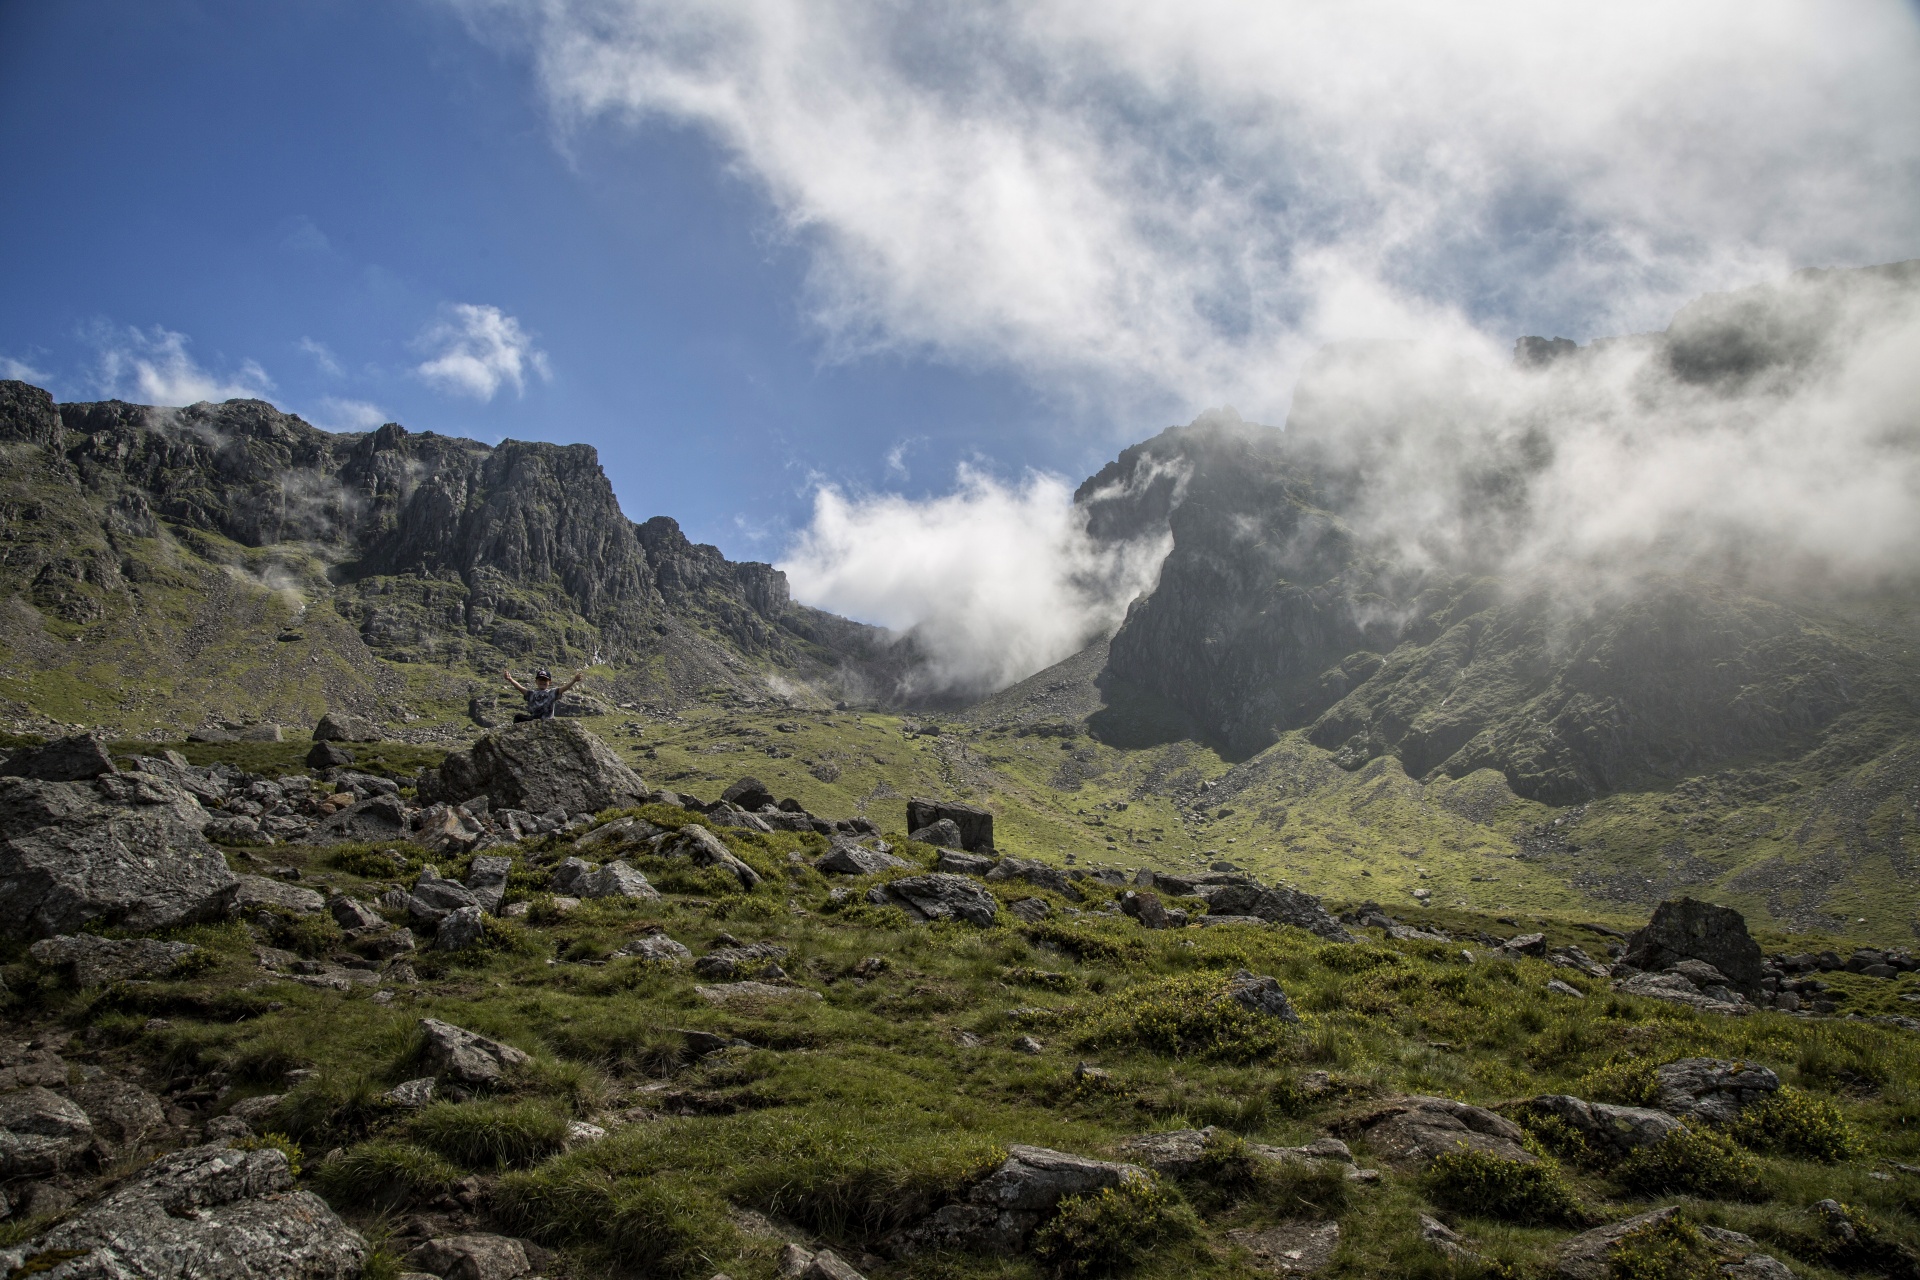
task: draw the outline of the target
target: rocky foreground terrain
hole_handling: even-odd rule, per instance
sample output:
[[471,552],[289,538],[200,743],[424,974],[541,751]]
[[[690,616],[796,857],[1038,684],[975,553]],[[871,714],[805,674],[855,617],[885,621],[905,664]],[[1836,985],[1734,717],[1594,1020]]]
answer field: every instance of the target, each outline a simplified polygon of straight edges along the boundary
[[15,1276],[441,1277],[450,1280],[609,1276],[757,1277],[1314,1275],[1775,1277],[1920,1275],[1920,1137],[1911,1128],[1920,1022],[1901,1012],[1920,963],[1902,949],[1767,952],[1737,912],[1685,897],[1661,904],[1639,929],[1328,903],[1224,859],[1190,870],[1053,863],[1006,852],[989,808],[913,797],[863,814],[819,813],[747,776],[706,797],[654,787],[580,723],[560,719],[498,730],[396,778],[338,717],[299,773],[192,764],[182,752],[127,753],[86,735],[13,749],[0,769],[0,928],[8,939],[0,1092],[0,1262]]

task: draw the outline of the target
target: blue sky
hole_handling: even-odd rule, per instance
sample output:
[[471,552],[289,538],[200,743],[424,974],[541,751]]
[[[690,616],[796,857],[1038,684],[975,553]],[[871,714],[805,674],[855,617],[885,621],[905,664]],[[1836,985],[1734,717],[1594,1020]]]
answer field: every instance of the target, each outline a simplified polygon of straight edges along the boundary
[[[1657,328],[1687,299],[1816,266],[1920,257],[1920,27],[1912,0],[1693,0],[1550,7],[1531,0],[1115,0],[380,0],[0,0],[1,371],[38,378],[62,398],[190,399],[251,391],[336,430],[396,420],[415,430],[594,443],[631,518],[667,513],[732,556],[785,562],[803,600],[902,627],[960,617],[988,636],[1013,634],[1078,590],[1092,563],[1065,504],[1072,485],[1125,445],[1219,403],[1278,424],[1302,365],[1328,343],[1387,340],[1432,345],[1495,366],[1524,332],[1585,338]],[[1028,636],[1024,668],[1072,642],[1078,624]],[[1087,626],[1112,620],[1118,596],[1089,607]]]
[[[1037,392],[1003,371],[965,371],[948,362],[881,357],[850,363],[826,359],[798,304],[804,263],[747,184],[727,173],[711,142],[685,127],[588,128],[559,143],[526,62],[474,40],[456,13],[434,5],[245,0],[82,0],[0,6],[0,158],[14,178],[0,195],[0,237],[11,265],[0,301],[0,354],[40,372],[63,400],[138,390],[102,384],[102,350],[139,347],[127,329],[181,333],[193,363],[220,382],[258,385],[271,400],[322,425],[356,428],[354,401],[417,430],[596,444],[630,517],[666,513],[739,558],[768,558],[807,513],[815,475],[866,485],[904,483],[886,456],[905,442],[906,484],[949,486],[956,458],[986,455],[1003,467],[1098,465],[1098,445],[1040,428],[1052,415]],[[415,341],[457,304],[491,306],[517,319],[551,370],[483,400],[439,388],[412,372],[432,355]]]

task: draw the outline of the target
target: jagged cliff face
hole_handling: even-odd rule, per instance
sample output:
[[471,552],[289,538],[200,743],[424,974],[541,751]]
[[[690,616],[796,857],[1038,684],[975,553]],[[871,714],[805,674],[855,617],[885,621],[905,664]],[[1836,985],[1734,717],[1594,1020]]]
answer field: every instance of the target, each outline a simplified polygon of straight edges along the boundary
[[[497,447],[388,425],[369,433],[332,435],[256,400],[164,410],[116,402],[56,405],[44,390],[0,382],[0,443],[13,465],[0,576],[49,620],[106,634],[143,633],[161,644],[157,618],[239,578],[285,606],[255,622],[296,638],[319,627],[339,646],[342,623],[369,656],[477,673],[512,665],[612,663],[636,696],[668,699],[718,687],[764,696],[771,680],[789,694],[826,698],[887,692],[907,660],[877,631],[792,604],[783,575],[769,565],[730,563],[714,547],[692,544],[669,517],[634,525],[624,517],[592,448],[509,441]],[[184,630],[220,625],[214,618],[195,618]]]
[[[1867,755],[1920,728],[1910,696],[1916,666],[1896,632],[1862,619],[1912,605],[1912,578],[1858,593],[1796,590],[1740,561],[1739,546],[1681,560],[1668,543],[1646,561],[1529,572],[1528,487],[1552,463],[1556,440],[1525,416],[1455,432],[1461,447],[1438,462],[1454,474],[1412,477],[1425,491],[1392,487],[1418,425],[1377,387],[1394,376],[1392,352],[1367,351],[1302,384],[1287,431],[1247,424],[1226,410],[1130,448],[1076,495],[1096,536],[1122,539],[1165,526],[1174,540],[1154,591],[1135,602],[1111,644],[1106,677],[1167,701],[1234,756],[1250,755],[1297,728],[1351,769],[1390,753],[1414,776],[1457,776],[1493,767],[1522,795],[1560,805],[1686,776],[1736,761],[1841,749]],[[1810,273],[1789,307],[1765,289],[1705,300],[1682,312],[1669,332],[1636,339],[1644,404],[1681,395],[1704,416],[1739,396],[1782,396],[1835,343],[1849,340],[1848,288],[1913,289],[1920,270],[1907,264],[1860,273]],[[1539,380],[1622,350],[1524,339],[1517,354]],[[1415,523],[1393,504],[1434,492],[1459,504]],[[1447,537],[1423,543],[1408,534],[1437,528]],[[1458,412],[1429,398],[1419,412]]]

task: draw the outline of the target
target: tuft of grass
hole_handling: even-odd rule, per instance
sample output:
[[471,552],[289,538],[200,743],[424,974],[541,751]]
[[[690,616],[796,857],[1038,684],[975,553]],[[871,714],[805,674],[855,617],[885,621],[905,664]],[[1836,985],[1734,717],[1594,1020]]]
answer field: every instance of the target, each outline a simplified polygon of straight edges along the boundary
[[356,1145],[324,1160],[313,1173],[314,1182],[328,1201],[349,1206],[391,1208],[446,1193],[461,1180],[461,1171],[437,1153],[415,1144],[389,1140],[377,1140]]
[[1583,1225],[1591,1219],[1588,1210],[1581,1204],[1557,1163],[1548,1158],[1525,1164],[1465,1147],[1436,1156],[1426,1173],[1427,1192],[1434,1203],[1460,1213],[1529,1225]]
[[1248,1009],[1224,995],[1229,978],[1222,974],[1204,972],[1143,984],[1106,998],[1088,1015],[1077,1042],[1085,1048],[1140,1048],[1177,1057],[1193,1057],[1231,1062],[1265,1061],[1281,1056],[1289,1041],[1285,1023]]
[[724,1202],[696,1180],[675,1172],[645,1177],[620,1176],[579,1164],[506,1175],[498,1184],[493,1202],[506,1221],[549,1245],[580,1244],[631,1270],[674,1278],[711,1272],[736,1248],[737,1234]]
[[1029,1245],[1042,1268],[1058,1280],[1071,1280],[1116,1275],[1134,1267],[1157,1247],[1196,1236],[1200,1225],[1191,1208],[1158,1179],[1140,1179],[1085,1195],[1068,1197],[1060,1201],[1052,1218],[1036,1230]]
[[301,1147],[283,1133],[270,1132],[263,1135],[241,1139],[232,1144],[234,1149],[246,1151],[265,1150],[278,1150],[287,1160],[290,1175],[297,1178],[301,1174],[303,1153]]
[[423,1109],[408,1121],[404,1131],[416,1143],[463,1167],[478,1169],[520,1168],[562,1151],[566,1144],[568,1118],[542,1101],[524,1101],[438,1102]]
[[1756,1200],[1765,1197],[1758,1164],[1722,1132],[1704,1128],[1672,1132],[1659,1143],[1636,1150],[1615,1169],[1615,1176],[1628,1191],[1644,1194],[1681,1193],[1719,1199]]
[[344,943],[345,934],[336,922],[326,913],[303,915],[270,909],[262,913],[271,915],[272,921],[265,930],[272,945],[305,957],[314,958],[326,955]]
[[1818,1161],[1831,1164],[1856,1159],[1866,1155],[1866,1144],[1833,1103],[1786,1085],[1772,1095],[1746,1108],[1727,1131],[1735,1140],[1756,1151]]
[[1635,1107],[1652,1107],[1657,1104],[1659,1088],[1654,1064],[1642,1058],[1630,1057],[1609,1062],[1586,1073],[1573,1090],[1579,1096],[1590,1100]]

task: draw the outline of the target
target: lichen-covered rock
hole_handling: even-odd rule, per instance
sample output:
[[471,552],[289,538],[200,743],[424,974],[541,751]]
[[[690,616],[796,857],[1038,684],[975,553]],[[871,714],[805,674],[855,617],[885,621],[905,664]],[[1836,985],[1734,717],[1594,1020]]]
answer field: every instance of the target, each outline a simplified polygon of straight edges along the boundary
[[1003,1254],[1018,1252],[1032,1231],[1062,1199],[1147,1180],[1152,1175],[1137,1165],[1100,1160],[1028,1145],[1011,1145],[1006,1159],[987,1177],[973,1187],[963,1203],[945,1205],[920,1222],[890,1236],[884,1245],[898,1257],[932,1250],[959,1250]]
[[646,803],[650,792],[641,779],[601,740],[581,725],[562,718],[516,723],[481,736],[468,751],[451,753],[438,769],[422,772],[419,788],[421,802],[459,804],[485,794],[494,808],[512,808],[541,813],[558,808],[578,815]]
[[554,870],[549,883],[555,893],[584,899],[618,897],[645,901],[659,898],[659,893],[639,870],[627,862],[618,860],[598,867],[581,859],[569,857]]
[[1231,1001],[1250,1011],[1291,1023],[1297,1023],[1301,1020],[1276,978],[1265,975],[1256,975],[1242,968],[1228,982],[1223,998]]
[[411,832],[408,810],[400,797],[377,793],[321,820],[310,838],[315,844],[362,843],[407,839]]
[[476,845],[486,834],[485,828],[466,810],[457,806],[442,803],[431,805],[416,816],[409,839],[432,852],[448,855],[462,853]]
[[485,920],[483,911],[477,904],[460,908],[442,917],[435,934],[435,949],[446,951],[456,951],[468,949],[480,943],[485,938]]
[[342,929],[350,931],[358,929],[376,929],[384,927],[386,922],[374,909],[356,899],[343,895],[338,895],[328,900],[327,907],[331,916]]
[[631,957],[672,968],[678,968],[693,957],[690,949],[662,933],[653,933],[634,940],[617,951],[615,955]]
[[1687,959],[1702,961],[1718,970],[1736,990],[1751,996],[1760,990],[1763,956],[1759,945],[1749,936],[1743,915],[1733,909],[1685,897],[1660,903],[1646,926],[1629,936],[1622,962],[1638,970],[1662,972]]
[[87,924],[114,925],[135,930],[151,930],[223,918],[239,883],[220,852],[202,836],[208,815],[193,797],[165,779],[138,773],[107,775],[90,782],[51,782],[25,778],[0,778],[0,934],[20,939],[74,933]]
[[1731,1123],[1747,1107],[1777,1091],[1781,1085],[1776,1073],[1762,1065],[1707,1058],[1686,1058],[1656,1068],[1659,1106],[1664,1110],[1680,1117],[1720,1124]]
[[824,873],[850,875],[871,875],[885,870],[908,867],[912,864],[894,854],[867,847],[841,837],[836,837],[829,852],[814,862],[814,868]]
[[1617,992],[1681,1004],[1699,1011],[1742,1017],[1751,1011],[1751,1007],[1736,993],[1726,989],[1719,989],[1730,999],[1720,999],[1705,991],[1680,973],[1652,973],[1636,972],[1614,980],[1612,987]]
[[415,920],[437,926],[445,917],[456,911],[469,907],[480,909],[480,903],[473,893],[459,882],[440,876],[434,867],[424,867],[406,901],[407,910]]
[[1423,1168],[1440,1154],[1465,1148],[1519,1163],[1537,1163],[1537,1158],[1522,1145],[1525,1134],[1517,1124],[1488,1110],[1451,1099],[1411,1095],[1393,1100],[1337,1124],[1336,1131],[1348,1136],[1363,1135],[1384,1160],[1399,1167]]
[[34,1086],[0,1096],[0,1179],[35,1177],[56,1173],[79,1160],[90,1147],[95,1136],[88,1116],[78,1105],[44,1087]]
[[314,1194],[294,1189],[286,1157],[277,1150],[238,1151],[215,1145],[185,1149],[159,1158],[111,1194],[25,1244],[0,1252],[0,1267],[53,1280],[172,1280],[189,1277],[217,1280],[351,1280],[362,1273],[369,1251],[365,1241]]
[[163,977],[199,949],[191,944],[150,939],[112,939],[83,934],[55,936],[38,941],[29,948],[29,953],[38,964],[65,971],[78,986],[97,986],[117,981]]
[[493,1085],[502,1082],[509,1070],[531,1062],[530,1056],[518,1049],[438,1019],[426,1018],[419,1025],[423,1035],[422,1062],[437,1076],[443,1076],[467,1085]]
[[280,910],[298,914],[313,914],[325,909],[325,899],[318,892],[274,878],[252,875],[241,875],[231,911],[237,916],[244,916],[263,908]]
[[96,1138],[124,1151],[136,1148],[150,1135],[162,1129],[166,1123],[165,1110],[159,1098],[136,1084],[109,1075],[68,1087],[66,1094],[87,1116]]
[[703,825],[690,823],[682,827],[676,835],[662,843],[661,853],[666,856],[686,856],[700,866],[717,867],[730,872],[739,882],[742,888],[750,891],[760,883],[761,876],[730,851],[722,840]]
[[935,801],[917,798],[908,801],[906,826],[911,833],[945,822],[952,823],[958,839],[956,847],[965,852],[990,852],[994,847],[992,813],[984,808],[953,801]]
[[491,1234],[470,1234],[460,1236],[433,1238],[419,1245],[406,1256],[409,1263],[445,1280],[515,1280],[533,1272],[523,1244],[515,1239]]
[[1524,1106],[1529,1112],[1555,1117],[1580,1134],[1596,1152],[1621,1158],[1640,1148],[1657,1144],[1673,1133],[1683,1131],[1685,1127],[1675,1116],[1665,1111],[1592,1102],[1567,1095],[1546,1095],[1530,1099]]
[[897,879],[875,889],[885,900],[908,910],[909,914],[922,921],[960,920],[984,927],[991,926],[996,918],[998,904],[991,894],[981,886],[962,876],[939,873]]

